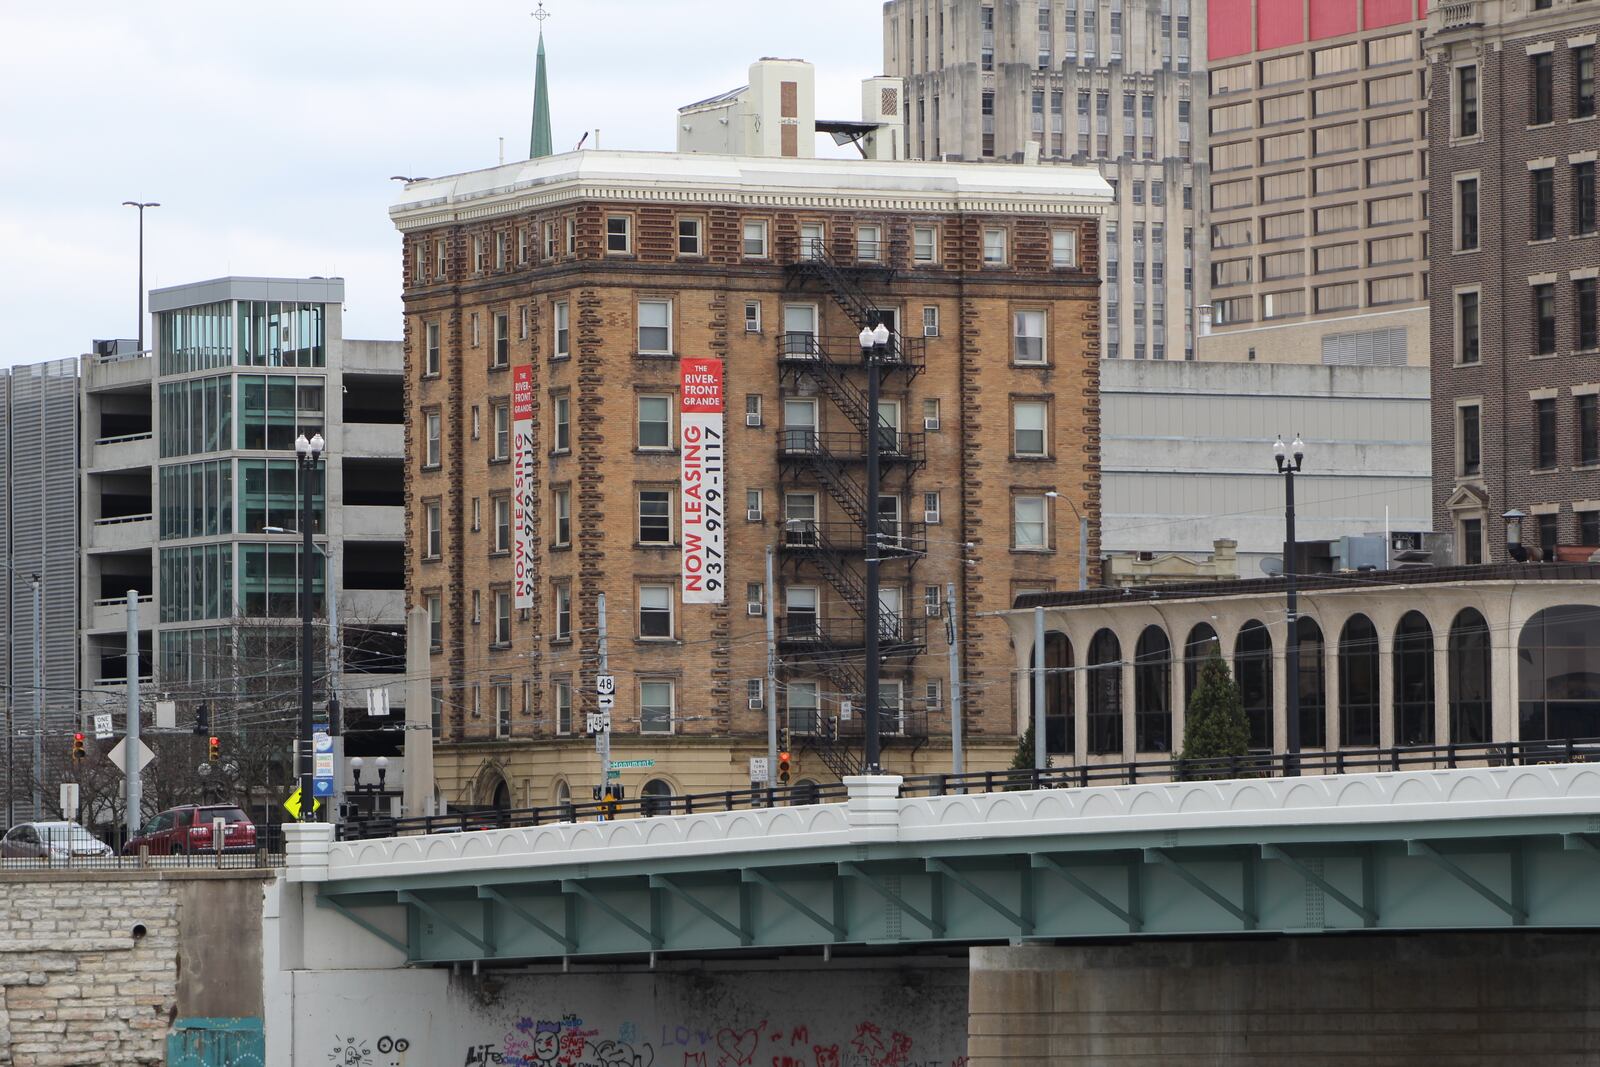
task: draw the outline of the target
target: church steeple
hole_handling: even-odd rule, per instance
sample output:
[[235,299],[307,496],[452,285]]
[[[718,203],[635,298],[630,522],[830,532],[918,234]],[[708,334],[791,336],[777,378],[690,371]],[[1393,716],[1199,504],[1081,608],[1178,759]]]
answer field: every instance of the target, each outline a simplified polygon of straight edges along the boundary
[[541,158],[553,155],[544,43],[541,24],[549,15],[541,2],[533,15],[540,23],[536,65],[536,74],[530,142],[530,158]]

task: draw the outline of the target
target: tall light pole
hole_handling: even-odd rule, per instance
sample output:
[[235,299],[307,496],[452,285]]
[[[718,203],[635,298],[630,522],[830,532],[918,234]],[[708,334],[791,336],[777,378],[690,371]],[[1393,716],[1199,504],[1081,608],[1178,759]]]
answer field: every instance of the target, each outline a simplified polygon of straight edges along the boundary
[[1082,591],[1088,589],[1088,553],[1089,531],[1088,517],[1080,512],[1070,498],[1062,496],[1055,490],[1045,492],[1046,499],[1065,499],[1078,521],[1078,589]]
[[318,432],[308,440],[303,433],[296,438],[295,447],[299,463],[302,492],[301,612],[302,616],[301,691],[299,743],[303,751],[298,752],[301,806],[300,821],[305,822],[316,821],[313,776],[313,600],[314,594],[313,573],[314,551],[313,528],[313,479],[325,446],[324,438]]
[[1298,434],[1288,450],[1279,436],[1273,447],[1275,463],[1285,485],[1285,516],[1284,573],[1286,580],[1286,637],[1285,660],[1286,686],[1286,747],[1285,776],[1298,776],[1301,739],[1299,712],[1299,667],[1297,589],[1297,542],[1295,528],[1294,475],[1302,469],[1305,447]]
[[861,329],[858,339],[867,365],[869,424],[866,445],[866,608],[865,654],[866,658],[864,742],[864,772],[869,775],[880,774],[880,676],[879,635],[881,608],[879,597],[879,563],[881,552],[879,533],[880,367],[890,341],[890,332],[886,324],[880,322],[874,327]]
[[139,214],[138,263],[138,315],[137,324],[138,350],[142,353],[144,349],[143,339],[145,318],[144,305],[145,294],[144,277],[144,257],[143,216],[145,208],[155,208],[161,206],[158,202],[140,202],[128,200],[123,202],[123,206],[129,206],[138,209]]

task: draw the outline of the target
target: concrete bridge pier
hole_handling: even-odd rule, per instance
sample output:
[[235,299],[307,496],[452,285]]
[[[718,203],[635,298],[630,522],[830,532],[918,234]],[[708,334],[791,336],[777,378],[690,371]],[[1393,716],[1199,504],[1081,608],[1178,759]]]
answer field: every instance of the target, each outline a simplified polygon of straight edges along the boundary
[[1116,1064],[1120,1067],[1293,1064],[1297,1067],[1391,1067],[1446,1064],[1479,1067],[1575,1067],[1600,1062],[1600,937],[1590,932],[1512,932],[1387,934],[1211,940],[1154,940],[1070,946],[974,947],[970,953],[969,1067]]

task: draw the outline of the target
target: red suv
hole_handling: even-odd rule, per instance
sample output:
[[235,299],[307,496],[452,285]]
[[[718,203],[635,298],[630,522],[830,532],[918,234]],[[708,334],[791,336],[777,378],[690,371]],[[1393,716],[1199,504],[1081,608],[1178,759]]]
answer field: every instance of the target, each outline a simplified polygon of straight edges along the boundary
[[217,850],[213,837],[213,821],[220,817],[224,822],[223,851],[253,851],[256,846],[256,831],[253,823],[240,808],[228,805],[186,805],[166,810],[149,820],[139,833],[124,846],[124,854],[137,854],[142,847],[148,847],[149,853],[155,856],[210,852]]

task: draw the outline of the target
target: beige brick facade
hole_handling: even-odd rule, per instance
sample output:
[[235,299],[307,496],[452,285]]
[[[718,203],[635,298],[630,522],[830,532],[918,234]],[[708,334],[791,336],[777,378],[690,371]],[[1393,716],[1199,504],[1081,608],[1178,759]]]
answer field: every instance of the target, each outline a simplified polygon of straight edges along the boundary
[[[480,177],[497,183],[492,204],[413,189],[393,213],[406,238],[408,601],[425,608],[438,597],[441,634],[431,663],[441,727],[435,774],[450,803],[546,804],[567,789],[578,798],[598,779],[598,762],[583,729],[598,664],[598,593],[606,597],[616,759],[655,758],[656,769],[624,777],[631,790],[654,776],[679,793],[745,786],[748,756],[766,753],[766,620],[747,609],[774,545],[780,633],[777,713],[793,729],[799,779],[832,780],[823,737],[835,729],[859,753],[861,652],[840,651],[864,631],[851,591],[864,569],[864,525],[850,516],[851,484],[862,486],[864,434],[847,409],[867,381],[847,293],[897,314],[906,356],[883,369],[882,401],[899,412],[900,436],[883,464],[883,494],[899,500],[899,536],[918,551],[882,563],[882,589],[899,590],[900,630],[883,677],[903,686],[898,712],[886,710],[885,766],[896,771],[949,769],[949,688],[944,618],[926,616],[927,589],[956,582],[968,733],[975,767],[1005,761],[1016,744],[1009,643],[995,612],[1020,591],[1076,584],[1076,507],[1098,528],[1098,211],[1094,195],[1012,195],[979,205],[918,190],[918,166],[800,160],[817,192],[776,191],[746,175],[710,186],[657,179],[647,188],[584,179],[593,157],[639,171],[689,157],[581,153],[428,184]],[[691,356],[724,360],[728,597],[721,605],[683,604],[680,593],[678,361]],[[531,366],[538,457],[533,473],[536,604],[498,629],[496,594],[510,592],[514,561],[495,519],[514,482],[511,462],[497,457],[496,415],[517,366]],[[1014,547],[1013,497],[1048,492],[1046,551]],[[816,405],[806,437],[840,453],[831,477],[809,447],[786,453],[786,401]],[[1013,456],[1013,411],[1018,403],[1045,405],[1044,457]],[[1044,313],[1044,361],[1017,363],[1012,335],[1017,312]],[[647,636],[641,622],[641,586],[671,586],[670,637]],[[667,539],[650,544],[641,528],[641,491],[669,494]],[[816,623],[798,643],[795,589],[814,590]],[[984,263],[985,231],[1005,231],[1004,264]],[[641,331],[660,304],[670,307],[668,341]],[[1008,167],[919,165],[963,180]],[[429,507],[439,507],[441,551],[429,555]],[[570,493],[570,535],[557,529],[557,493]],[[914,259],[918,233],[935,230],[934,259]],[[820,233],[826,269],[797,262]],[[438,465],[428,463],[430,413],[439,415]],[[439,335],[438,375],[427,374],[429,336]],[[784,523],[807,510],[792,494],[815,494],[809,521]],[[747,246],[749,223],[765,224],[764,247]],[[666,435],[640,405],[659,411],[665,397]],[[556,605],[571,590],[570,633]],[[495,340],[501,314],[508,334],[502,358]],[[577,177],[525,181],[534,170]],[[760,492],[759,516],[746,509],[748,492]],[[841,548],[820,561],[818,540]],[[879,183],[851,187],[862,169]]]

